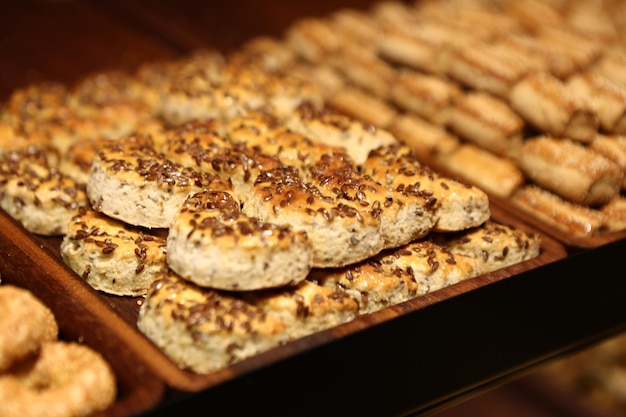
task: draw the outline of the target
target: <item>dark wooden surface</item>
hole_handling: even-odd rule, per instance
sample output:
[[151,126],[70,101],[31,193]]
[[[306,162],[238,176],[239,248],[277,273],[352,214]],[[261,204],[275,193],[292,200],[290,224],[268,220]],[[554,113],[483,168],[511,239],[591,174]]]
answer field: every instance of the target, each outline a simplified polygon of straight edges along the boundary
[[[162,396],[160,384],[150,380],[152,371],[144,370],[148,390],[133,391],[134,378],[125,381],[128,404],[138,397],[142,404],[121,406],[118,415],[139,414],[144,406],[153,415],[189,414],[302,416],[335,415],[387,416],[434,412],[459,401],[469,408],[453,407],[443,412],[442,417],[461,415],[555,416],[539,405],[533,408],[506,407],[526,398],[511,384],[464,402],[487,389],[507,383],[555,356],[574,350],[624,329],[626,311],[622,308],[626,287],[623,276],[613,274],[626,248],[626,241],[620,240],[517,274],[473,291],[458,293],[444,300],[390,310],[399,316],[389,321],[373,320],[371,326],[347,333],[337,341],[320,340],[308,345],[306,340],[293,345],[298,355],[275,358],[266,365],[254,361],[239,368],[242,376],[194,394],[169,396],[156,407],[152,404]],[[179,56],[195,48],[212,47],[228,52],[256,34],[279,36],[295,18],[324,14],[342,7],[366,8],[372,2],[352,0],[304,2],[287,1],[257,2],[240,0],[203,2],[198,0],[168,1],[30,1],[4,1],[0,10],[0,99],[5,99],[15,89],[43,79],[70,83],[91,72],[114,68],[132,70],[145,61]],[[51,242],[25,240],[3,222],[3,268],[25,282],[29,259],[15,250],[16,239],[36,264],[54,256],[54,247],[46,256],[33,253]],[[136,337],[114,318],[106,327],[122,339],[132,343]],[[60,308],[83,314],[79,300],[59,300]],[[98,301],[98,314],[106,316],[117,309],[115,303]],[[119,370],[132,364],[138,351],[132,351],[115,365]],[[61,295],[62,289],[43,282],[41,291]],[[88,314],[83,320],[85,326],[97,327],[97,320]],[[70,326],[65,331],[74,337],[83,337]],[[71,288],[86,298],[89,291]],[[96,333],[93,343],[104,343]],[[121,311],[121,317],[134,312]]]

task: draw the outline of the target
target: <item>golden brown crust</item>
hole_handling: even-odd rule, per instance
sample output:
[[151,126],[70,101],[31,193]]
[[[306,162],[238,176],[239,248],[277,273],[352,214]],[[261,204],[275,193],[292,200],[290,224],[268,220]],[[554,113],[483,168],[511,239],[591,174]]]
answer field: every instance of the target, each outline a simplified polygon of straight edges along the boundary
[[438,245],[429,239],[425,239],[391,250],[385,251],[374,257],[363,262],[338,269],[325,269],[313,270],[309,279],[314,281],[325,287],[344,290],[359,300],[360,314],[367,314],[437,290],[443,287],[471,277],[476,274],[472,261],[462,256],[458,258],[443,247]]
[[307,103],[303,103],[289,118],[284,121],[285,126],[314,141],[318,145],[323,145],[343,148],[357,166],[364,162],[371,151],[381,146],[397,143],[397,139],[388,131],[375,125],[363,122],[327,108],[317,108]]
[[554,76],[541,72],[536,72],[528,75],[517,83],[511,91],[510,98],[512,108],[517,112],[531,125],[543,132],[557,136],[565,137],[585,143],[592,141],[598,129],[599,121],[597,116],[580,96],[567,88],[566,84]]
[[443,127],[437,125],[424,120],[416,116],[406,114],[397,117],[389,127],[389,131],[401,142],[411,148],[420,162],[428,165],[432,161],[436,162],[440,159],[444,158],[460,146],[461,142],[457,136],[452,134]]
[[452,130],[462,138],[481,147],[497,155],[507,158],[514,158],[519,155],[523,140],[524,122],[510,107],[506,102],[484,92],[470,92],[457,99],[453,106],[449,109],[448,124]]
[[464,143],[449,153],[438,158],[439,165],[451,176],[457,176],[491,194],[504,198],[510,197],[515,190],[525,183],[525,178],[522,172],[514,162],[507,158],[499,157],[488,151],[470,143]]
[[69,220],[81,206],[88,204],[85,192],[84,185],[80,184],[58,171],[55,166],[57,153],[49,148],[29,147],[16,151],[8,152],[0,155],[0,206],[32,233],[44,235],[62,235],[66,233]]
[[586,71],[588,72],[579,73],[572,77],[567,81],[567,86],[573,91],[577,92],[588,104],[598,117],[600,129],[605,132],[619,134],[626,133],[626,87],[607,78],[599,74]]
[[247,300],[267,313],[268,316],[281,320],[285,325],[289,340],[293,340],[320,331],[340,325],[356,318],[359,313],[358,303],[356,299],[343,289],[323,287],[310,280],[304,280],[293,288],[246,293],[244,296]]
[[541,251],[541,237],[535,233],[528,233],[522,230],[494,221],[490,219],[480,226],[459,232],[451,233],[436,233],[431,236],[433,241],[445,247],[456,256],[466,256],[476,261],[476,273],[481,274],[493,271],[537,257]]
[[415,114],[435,124],[442,126],[448,124],[448,110],[453,104],[463,93],[460,86],[455,82],[443,77],[419,73],[419,72],[406,69],[399,69],[397,78],[390,88],[390,96],[392,101],[406,112]]

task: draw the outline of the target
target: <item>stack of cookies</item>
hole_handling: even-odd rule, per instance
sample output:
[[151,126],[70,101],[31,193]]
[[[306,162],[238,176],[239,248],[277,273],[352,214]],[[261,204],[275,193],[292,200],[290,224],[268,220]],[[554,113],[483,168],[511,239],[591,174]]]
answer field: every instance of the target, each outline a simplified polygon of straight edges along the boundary
[[[176,61],[148,63],[133,73],[105,72],[94,74],[69,87],[53,84],[35,85],[15,92],[4,105],[0,117],[0,206],[34,234],[61,237],[62,260],[94,289],[113,295],[143,297],[136,326],[182,368],[201,373],[210,372],[277,346],[479,275],[539,256],[540,237],[492,220],[487,192],[432,170],[422,159],[421,150],[398,133],[430,132],[453,144],[453,136],[414,116],[402,130],[387,128],[400,125],[348,111],[367,107],[373,116],[389,114],[358,100],[362,94],[372,102],[381,97],[347,84],[347,75],[337,76],[336,54],[306,50],[306,39],[295,27],[286,43],[260,38],[228,56],[215,51],[198,51]],[[389,68],[392,75],[400,71],[360,47],[344,58],[355,59],[353,77],[366,76],[355,63],[360,59]],[[308,70],[339,77],[312,82],[300,76]],[[342,81],[342,94],[329,94],[333,81]],[[505,150],[521,140],[511,136]]]

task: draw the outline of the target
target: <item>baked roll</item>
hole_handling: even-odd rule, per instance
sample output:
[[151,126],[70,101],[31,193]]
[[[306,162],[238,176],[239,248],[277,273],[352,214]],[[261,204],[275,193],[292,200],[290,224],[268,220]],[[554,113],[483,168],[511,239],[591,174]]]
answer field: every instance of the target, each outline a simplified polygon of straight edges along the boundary
[[382,128],[388,127],[397,114],[396,109],[391,105],[385,101],[371,95],[360,89],[348,85],[335,92],[332,96],[328,97],[326,101],[329,106],[351,117],[366,123]]
[[240,293],[219,291],[199,287],[170,273],[161,275],[150,288],[140,309],[137,324],[140,330],[182,368],[198,373],[208,373],[240,361],[309,334],[342,324],[355,318],[358,313],[358,303],[345,291],[322,287],[309,281],[304,281],[294,288],[269,290]]
[[485,92],[502,99],[507,99],[513,86],[531,71],[535,70],[535,66],[526,56],[519,54],[515,51],[497,43],[485,42],[477,42],[465,48],[458,49],[450,55],[446,64],[445,73],[453,79],[466,87],[479,91]]
[[527,140],[524,145],[518,163],[528,179],[572,202],[587,206],[599,205],[605,203],[618,194],[623,182],[624,172],[617,164],[582,144],[566,139],[561,139],[548,136],[539,136]]
[[[626,173],[626,136],[620,135],[612,135],[598,134],[594,140],[589,146],[591,149],[617,164],[622,170]],[[626,190],[626,174],[622,184],[622,190]]]
[[50,236],[61,236],[67,233],[69,221],[78,211],[81,206],[89,205],[84,185],[61,173],[55,166],[55,148],[31,146],[23,149],[0,154],[0,207],[21,224],[27,230],[35,234]]
[[462,231],[450,233],[436,233],[431,236],[432,241],[446,248],[456,257],[464,256],[475,260],[475,273],[482,274],[498,270],[539,256],[541,252],[541,237],[535,233],[530,233],[489,219],[480,226]]
[[445,248],[427,239],[414,242],[392,250],[386,251],[363,262],[338,269],[314,269],[309,278],[325,287],[341,289],[350,294],[358,300],[360,314],[367,314],[409,300],[471,277],[477,274],[472,261],[462,256],[456,257]]
[[592,72],[583,72],[571,77],[567,82],[567,87],[571,90],[575,92],[587,102],[589,107],[597,114],[599,122],[599,128],[605,132],[619,134],[626,133],[626,87],[600,75]]
[[448,122],[448,110],[463,93],[459,85],[452,81],[440,76],[435,76],[423,74],[405,69],[399,71],[397,78],[390,88],[390,100],[406,112],[410,114],[412,113],[438,125],[446,125]]
[[510,96],[511,107],[517,112],[530,124],[541,131],[556,136],[562,136],[585,143],[591,142],[597,133],[599,125],[599,119],[595,112],[589,108],[584,99],[577,93],[568,89],[566,84],[557,78],[547,73],[538,72],[530,74],[516,84],[512,89]]
[[361,121],[329,109],[320,109],[304,103],[290,117],[285,119],[284,123],[286,127],[310,139],[317,144],[343,148],[357,166],[363,164],[371,151],[381,146],[390,145],[398,142],[395,136],[388,130]]
[[463,138],[499,156],[513,158],[518,157],[523,141],[524,121],[510,108],[507,103],[492,95],[482,92],[471,92],[460,97],[449,110],[448,121],[451,130]]
[[617,232],[626,229],[626,196],[618,195],[602,206],[598,209],[604,216],[605,221],[604,226],[607,232]]
[[418,160],[426,164],[443,159],[461,145],[459,138],[444,128],[414,115],[404,114],[398,116],[388,128],[391,133],[400,141],[411,149],[415,154]]
[[606,219],[604,214],[598,210],[570,202],[547,190],[532,184],[521,186],[509,199],[514,205],[553,228],[572,236],[585,238],[599,235],[605,232]]
[[149,289],[139,311],[137,322],[138,329],[180,367],[198,373],[208,373],[280,345],[287,340],[286,327],[280,320],[269,316],[260,308],[242,299],[233,293],[204,289],[171,273],[159,276]]
[[470,143],[464,143],[449,153],[441,156],[438,161],[440,166],[450,175],[459,177],[493,195],[504,198],[508,197],[525,182],[525,177],[521,170],[512,160],[498,156],[482,148]]

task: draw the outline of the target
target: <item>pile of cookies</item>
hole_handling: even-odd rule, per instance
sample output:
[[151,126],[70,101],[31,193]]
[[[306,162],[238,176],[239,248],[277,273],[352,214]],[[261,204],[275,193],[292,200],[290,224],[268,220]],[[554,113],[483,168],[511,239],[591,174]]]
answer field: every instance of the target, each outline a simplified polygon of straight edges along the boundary
[[3,106],[0,118],[0,206],[33,234],[62,237],[60,250],[64,262],[93,288],[113,295],[143,297],[137,327],[181,367],[204,374],[288,342],[476,276],[536,257],[541,251],[540,236],[492,221],[488,196],[482,189],[442,175],[423,163],[414,146],[408,146],[382,123],[371,123],[340,110],[321,85],[302,78],[295,71],[294,55],[272,40],[258,39],[228,57],[215,51],[199,51],[175,61],[148,63],[132,73],[102,71],[67,87],[55,84],[35,85],[16,91]]
[[266,54],[265,68],[315,82],[329,104],[345,113],[388,130],[411,147],[422,160],[450,175],[459,176],[561,231],[565,235],[587,238],[626,229],[626,206],[624,172],[626,168],[626,52],[623,47],[625,10],[621,2],[565,1],[444,0],[382,1],[365,10],[343,9],[325,16],[303,18],[293,23],[281,39],[259,38],[244,46],[253,54]]

